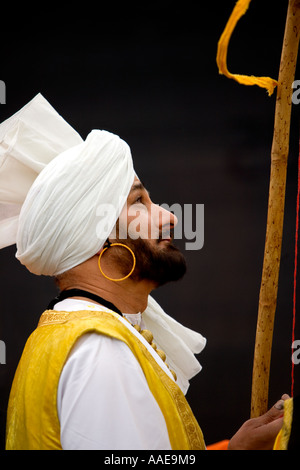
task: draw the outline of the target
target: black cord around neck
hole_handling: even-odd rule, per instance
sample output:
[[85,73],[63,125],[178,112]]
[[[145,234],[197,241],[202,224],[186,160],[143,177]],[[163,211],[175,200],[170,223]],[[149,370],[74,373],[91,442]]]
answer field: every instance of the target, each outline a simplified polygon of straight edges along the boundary
[[50,302],[47,308],[48,310],[52,310],[55,304],[67,298],[78,296],[83,297],[85,297],[91,300],[93,300],[100,304],[121,315],[122,315],[121,311],[115,307],[115,305],[99,296],[90,292],[79,289],[68,289],[70,290],[65,290],[63,291],[56,297]]

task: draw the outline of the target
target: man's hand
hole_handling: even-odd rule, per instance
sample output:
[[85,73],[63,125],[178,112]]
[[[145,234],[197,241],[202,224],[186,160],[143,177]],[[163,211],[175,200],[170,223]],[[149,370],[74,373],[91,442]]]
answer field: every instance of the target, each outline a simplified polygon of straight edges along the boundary
[[273,450],[274,442],[282,426],[283,418],[283,404],[286,399],[290,398],[288,395],[284,394],[280,400],[266,413],[260,417],[251,419],[245,422],[242,426],[232,438],[229,443],[228,450]]

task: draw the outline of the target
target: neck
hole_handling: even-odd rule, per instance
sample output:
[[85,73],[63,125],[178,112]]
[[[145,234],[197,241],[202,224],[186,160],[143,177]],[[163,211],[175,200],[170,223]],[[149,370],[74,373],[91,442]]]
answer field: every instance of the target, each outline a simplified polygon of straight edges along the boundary
[[[146,309],[148,302],[148,296],[155,286],[150,281],[134,281],[127,279],[124,281],[116,282],[108,280],[101,276],[98,269],[95,272],[83,264],[72,269],[65,277],[63,276],[59,284],[60,290],[79,289],[89,292],[105,299],[114,305],[123,313],[127,313],[131,314],[135,313],[142,312]],[[79,297],[77,296],[73,298],[88,299],[88,297]]]
[[[92,284],[88,282],[78,282],[69,286],[68,289],[72,289],[74,288],[81,289],[101,297],[115,305],[122,313],[134,313],[143,312],[147,306],[149,292],[142,288],[143,289],[132,288],[132,286],[122,286],[101,286]],[[88,297],[74,297],[82,299],[89,298]]]

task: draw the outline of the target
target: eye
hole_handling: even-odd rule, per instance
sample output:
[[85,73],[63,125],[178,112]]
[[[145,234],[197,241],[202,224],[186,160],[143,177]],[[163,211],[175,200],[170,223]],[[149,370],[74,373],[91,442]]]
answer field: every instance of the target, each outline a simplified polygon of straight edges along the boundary
[[143,203],[143,199],[142,196],[139,196],[135,201],[134,203]]

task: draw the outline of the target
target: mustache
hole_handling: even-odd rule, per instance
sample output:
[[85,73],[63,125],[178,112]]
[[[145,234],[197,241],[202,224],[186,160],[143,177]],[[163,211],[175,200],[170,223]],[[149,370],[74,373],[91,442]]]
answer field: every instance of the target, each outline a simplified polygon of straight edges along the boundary
[[161,229],[159,233],[158,242],[162,240],[170,239],[172,242],[174,238],[174,227],[171,227],[169,226]]

